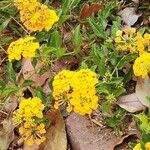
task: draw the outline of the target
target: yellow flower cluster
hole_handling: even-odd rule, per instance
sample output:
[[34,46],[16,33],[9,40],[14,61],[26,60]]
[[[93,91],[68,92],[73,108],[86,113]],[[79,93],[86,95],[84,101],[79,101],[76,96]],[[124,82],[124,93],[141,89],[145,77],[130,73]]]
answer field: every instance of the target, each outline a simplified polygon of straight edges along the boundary
[[150,53],[144,52],[146,53],[141,54],[140,57],[138,57],[135,61],[133,65],[133,69],[135,76],[142,76],[144,78],[149,75],[147,74],[150,73]]
[[[139,143],[137,144],[136,145],[133,149],[134,150],[143,150],[141,146],[141,144]],[[150,150],[150,142],[147,142],[145,145],[145,149],[144,150],[149,150]]]
[[129,51],[133,53],[134,52],[139,53],[137,52],[142,53],[145,51],[149,51],[148,50],[150,46],[150,34],[146,33],[145,33],[143,37],[142,34],[140,32],[136,32],[136,29],[134,28],[127,28],[123,30],[121,30],[123,31],[119,30],[116,32],[116,36],[115,41],[117,45],[117,49],[123,51]]
[[40,47],[38,42],[34,42],[35,38],[36,37],[27,36],[27,37],[19,39],[16,41],[12,42],[9,46],[7,51],[8,53],[8,59],[11,63],[12,60],[20,60],[22,55],[24,57],[27,58],[31,58],[35,56],[36,49],[38,49]]
[[22,126],[19,128],[19,132],[20,134],[24,139],[28,145],[31,145],[35,143],[38,144],[40,144],[46,140],[46,139],[44,136],[45,132],[46,134],[45,126],[41,121],[37,121],[43,119],[43,114],[44,106],[42,103],[41,99],[40,99],[36,97],[32,98],[26,99],[21,100],[20,104],[19,105],[19,109],[16,110],[13,114],[13,120],[14,124],[19,124]]
[[54,106],[57,110],[59,106],[65,103],[67,104],[67,111],[70,112],[73,110],[75,110],[73,111],[82,115],[89,114],[93,113],[92,112],[92,110],[96,110],[98,106],[98,98],[96,95],[96,91],[95,86],[98,82],[98,80],[95,73],[88,69],[82,69],[78,71],[74,71],[64,70],[57,74],[54,79],[53,84],[53,96],[55,100],[55,104]]
[[16,6],[20,11],[20,19],[22,23],[23,21],[24,26],[29,30],[33,32],[36,31],[41,31],[45,29],[47,31],[51,29],[54,23],[58,21],[59,18],[54,10],[50,10],[46,5],[40,3],[35,0],[14,0],[14,2]]

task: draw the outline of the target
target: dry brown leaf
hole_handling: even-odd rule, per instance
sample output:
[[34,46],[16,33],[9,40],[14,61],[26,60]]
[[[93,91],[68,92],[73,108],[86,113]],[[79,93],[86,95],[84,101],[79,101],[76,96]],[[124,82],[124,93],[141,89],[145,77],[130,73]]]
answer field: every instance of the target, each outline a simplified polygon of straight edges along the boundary
[[30,146],[25,143],[24,142],[23,150],[39,150],[39,145],[34,145]]
[[14,139],[14,127],[12,123],[12,120],[10,119],[5,119],[2,123],[3,128],[1,132],[0,133],[0,150],[7,150],[10,144]]
[[46,135],[47,139],[45,143],[41,145],[40,146],[39,150],[67,150],[67,141],[65,127],[63,118],[60,112],[58,111],[53,112],[55,111],[47,113],[47,117],[51,122],[52,126],[49,126],[51,127],[47,129],[47,131]]
[[50,71],[48,71],[42,74],[43,75],[36,74],[36,71],[35,70],[39,68],[42,68],[42,66],[41,62],[38,62],[36,66],[35,65],[35,69],[33,66],[31,62],[31,59],[23,58],[22,62],[23,64],[22,70],[21,70],[23,77],[24,80],[31,80],[35,81],[35,85],[38,86],[42,86],[45,82],[50,76]]
[[142,80],[142,78],[138,78],[136,85],[136,92],[135,92],[137,97],[141,103],[145,106],[149,107],[150,105],[150,103],[147,99],[148,96],[150,96],[150,79],[148,76],[147,78],[143,78]]
[[129,112],[133,113],[136,112],[140,111],[145,109],[145,106],[140,102],[135,93],[132,94],[119,97],[117,104],[122,108],[128,111]]
[[53,71],[57,73],[62,70],[66,68],[66,67],[70,67],[71,69],[75,66],[78,66],[80,62],[79,59],[78,59],[74,57],[68,57],[60,59],[55,62],[53,67],[52,68]]
[[9,99],[7,103],[5,104],[4,111],[8,113],[9,114],[10,114],[15,110],[18,105],[18,102],[17,97],[13,96],[9,97]]
[[136,14],[136,8],[134,7],[126,7],[126,8],[122,10],[117,14],[120,15],[122,17],[123,21],[127,26],[131,26],[135,24],[140,16],[141,16],[141,14],[139,15]]
[[93,14],[98,12],[98,11],[104,7],[104,5],[100,3],[94,3],[90,5],[89,4],[85,4],[82,9],[80,13],[80,19],[84,19],[89,17]]
[[123,142],[124,139],[133,134],[136,134],[136,132],[129,133],[129,135],[126,135],[120,138],[121,137],[117,137],[112,129],[107,127],[101,126],[98,127],[93,124],[92,123],[86,116],[83,116],[73,113],[66,119],[66,125],[68,136],[71,146],[72,150],[109,150],[113,150],[115,146]]

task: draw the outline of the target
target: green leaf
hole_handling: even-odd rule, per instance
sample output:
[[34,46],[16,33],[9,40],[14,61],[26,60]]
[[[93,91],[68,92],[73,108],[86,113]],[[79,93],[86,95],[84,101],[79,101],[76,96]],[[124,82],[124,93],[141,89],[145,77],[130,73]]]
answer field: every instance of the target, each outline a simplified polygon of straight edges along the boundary
[[81,0],[63,0],[63,1],[62,5],[63,3],[62,10],[62,14],[65,15],[69,13],[71,9],[75,8],[79,3]]
[[115,97],[118,97],[126,91],[123,87],[118,87],[120,88],[117,88],[113,90],[113,95],[114,93]]
[[38,87],[35,92],[35,96],[39,97],[44,103],[46,100],[46,98],[45,93],[44,93],[42,88],[40,87]]
[[124,77],[123,82],[126,83],[130,81],[132,77],[133,73],[133,71],[131,67],[127,74],[124,75]]
[[98,93],[109,94],[110,92],[108,91],[110,91],[109,87],[110,86],[104,83],[100,83],[99,85],[98,83],[98,87],[97,85],[96,89]]
[[102,113],[104,113],[109,112],[111,105],[108,101],[105,101],[101,103],[101,107]]
[[73,39],[72,39],[75,46],[80,47],[81,43],[81,38],[80,25],[78,25],[75,30],[73,37]]
[[123,81],[123,77],[112,77],[111,82],[110,80],[109,84],[118,84],[122,82]]
[[89,18],[89,20],[88,20],[91,27],[95,34],[96,35],[100,38],[103,39],[107,38],[106,37],[103,25],[102,24],[98,24],[94,19]]
[[69,19],[70,15],[62,15],[59,20],[58,23],[59,26],[61,27],[64,22],[68,19]]
[[112,12],[116,6],[116,2],[110,2],[106,4],[106,6],[102,9],[103,10],[99,12],[98,17],[104,19],[106,19],[111,16]]
[[2,95],[4,96],[8,96],[13,93],[15,93],[20,89],[18,87],[14,86],[6,86],[3,90]]
[[121,29],[121,21],[120,17],[115,18],[117,19],[117,21],[113,21],[113,24],[111,28],[111,37],[114,38],[116,37],[116,32]]
[[121,59],[118,64],[117,68],[119,69],[123,69],[121,68],[124,67],[124,65],[129,63],[133,61],[137,58],[137,54],[134,54],[130,53],[128,54],[121,58]]
[[66,49],[62,48],[58,48],[55,52],[57,58],[60,58],[61,57],[66,53]]
[[0,90],[3,90],[6,86],[6,84],[4,83],[5,82],[0,80]]
[[62,38],[60,32],[56,30],[55,29],[51,35],[51,36],[48,46],[49,46],[53,47],[57,49],[61,47],[62,43]]
[[37,43],[38,42],[42,42],[47,40],[48,38],[49,40],[49,34],[51,33],[44,31],[42,32],[37,33],[36,38]]
[[13,68],[12,63],[9,62],[7,65],[7,76],[10,81],[14,83],[16,83],[16,73]]
[[22,85],[23,87],[30,86],[36,82],[32,80],[24,80],[23,84]]
[[100,59],[98,63],[98,67],[97,65],[98,72],[102,78],[105,74],[106,72],[105,60],[104,59]]
[[11,19],[10,17],[9,19],[8,19],[1,24],[0,27],[0,35],[8,25]]
[[114,117],[109,117],[105,119],[106,123],[108,126],[113,128],[119,126],[122,122],[120,119],[119,117],[119,119]]

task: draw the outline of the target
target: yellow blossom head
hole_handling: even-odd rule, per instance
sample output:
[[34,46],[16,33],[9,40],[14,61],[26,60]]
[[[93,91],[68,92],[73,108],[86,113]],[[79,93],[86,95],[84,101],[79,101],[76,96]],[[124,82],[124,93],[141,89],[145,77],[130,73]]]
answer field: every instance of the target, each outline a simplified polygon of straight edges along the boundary
[[132,53],[137,53],[141,54],[145,52],[146,51],[148,52],[149,51],[150,43],[150,34],[146,33],[145,32],[144,37],[140,32],[136,32],[136,29],[134,28],[126,28],[121,31],[119,29],[116,33],[116,38],[114,40],[116,44],[118,50],[123,51],[128,51]]
[[[42,103],[41,99],[34,97],[35,98],[30,98],[21,100],[20,105],[19,103],[19,107],[13,114],[13,120],[14,124],[19,124],[22,126],[19,128],[19,132],[20,134],[24,139],[28,145],[31,145],[35,143],[38,144],[40,144],[45,141],[45,139],[44,135],[46,132],[45,128],[45,124],[42,123],[43,115],[44,106]],[[38,118],[39,122],[37,120]]]
[[147,142],[145,145],[145,150],[150,150],[150,142]]
[[38,31],[46,30],[47,31],[51,29],[53,25],[53,24],[57,22],[59,18],[54,10],[50,10],[47,6],[38,2],[34,3],[36,4],[30,6],[30,5],[24,9],[20,10],[20,19],[22,23],[23,21],[23,25],[29,30],[33,32]]
[[36,37],[28,36],[24,38],[21,38],[15,41],[10,44],[7,51],[8,53],[8,59],[11,63],[12,60],[20,60],[22,56],[26,58],[31,58],[35,56],[35,53],[38,48],[39,48],[39,44],[38,42],[34,42],[35,38]]
[[35,5],[37,1],[38,0],[13,0],[15,6],[20,10],[22,10],[30,6],[30,7]]
[[149,75],[148,74],[150,71],[150,53],[146,53],[146,52],[143,54],[135,60],[133,67],[133,69],[135,76],[142,76],[144,78]]
[[134,150],[142,150],[141,145],[139,142],[138,145],[137,143],[133,149]]
[[65,103],[67,104],[67,111],[70,112],[73,110],[77,113],[82,114],[80,115],[91,114],[92,110],[93,110],[97,109],[98,105],[98,98],[96,95],[95,85],[98,83],[98,80],[95,73],[88,69],[82,69],[78,71],[72,71],[64,70],[57,74],[54,79],[53,84],[54,91],[53,89],[53,95],[55,99],[55,108],[58,109],[59,105],[61,105]]

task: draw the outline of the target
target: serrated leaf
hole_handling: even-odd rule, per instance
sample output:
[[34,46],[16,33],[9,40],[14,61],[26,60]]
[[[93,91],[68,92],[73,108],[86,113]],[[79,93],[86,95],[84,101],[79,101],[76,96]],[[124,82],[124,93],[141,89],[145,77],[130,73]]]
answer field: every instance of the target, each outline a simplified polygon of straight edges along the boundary
[[89,19],[89,23],[91,27],[95,34],[96,35],[100,38],[103,39],[105,39],[106,35],[105,34],[104,29],[102,24],[97,24],[97,22],[93,19]]
[[111,37],[115,38],[116,36],[116,32],[121,29],[121,21],[120,17],[116,19],[118,20],[117,21],[113,21],[113,24],[111,28]]
[[115,97],[118,97],[126,91],[123,87],[118,87],[120,88],[117,88],[113,90],[113,95],[114,93]]
[[44,93],[42,88],[40,87],[38,87],[35,92],[35,96],[39,97],[44,103],[46,99],[45,93]]
[[11,19],[10,17],[9,19],[5,20],[0,26],[0,35],[8,25]]
[[6,86],[6,84],[2,81],[0,79],[0,90],[3,90]]
[[124,77],[113,77],[109,83],[110,84],[118,84],[122,82],[123,78]]
[[109,94],[109,92],[110,90],[108,85],[104,83],[100,83],[97,87],[98,88],[96,88],[98,93]]
[[74,44],[76,47],[80,47],[81,43],[81,33],[80,29],[81,31],[80,26],[79,24],[75,29],[74,36],[73,34],[73,39],[72,39]]
[[7,65],[7,76],[10,81],[14,83],[16,82],[16,73],[13,68],[12,63],[9,62]]
[[30,86],[36,82],[32,80],[24,80],[23,84],[21,85],[25,87],[27,86]]
[[19,89],[18,87],[14,86],[6,86],[3,90],[2,95],[4,96],[8,96],[13,93],[17,92]]
[[50,42],[49,40],[48,46],[49,46],[53,47],[57,49],[61,47],[62,43],[62,38],[60,32],[56,30],[55,29],[51,35]]
[[120,69],[123,67],[124,67],[124,65],[129,63],[133,61],[137,58],[137,55],[135,54],[130,53],[130,54],[125,55],[127,56],[122,57],[118,64],[117,68]]

